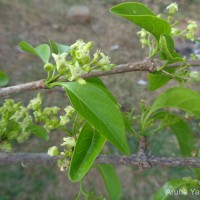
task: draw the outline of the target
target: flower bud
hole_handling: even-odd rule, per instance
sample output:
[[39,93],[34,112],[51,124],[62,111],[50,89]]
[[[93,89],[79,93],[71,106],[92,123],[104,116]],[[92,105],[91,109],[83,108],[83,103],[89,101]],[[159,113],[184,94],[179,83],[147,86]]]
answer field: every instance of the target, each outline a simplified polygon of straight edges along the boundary
[[49,63],[45,64],[44,67],[45,71],[52,71],[56,68],[55,67],[53,64]]
[[91,41],[89,42],[85,45],[85,49],[90,50],[92,48],[93,44]]
[[194,79],[197,80],[199,77],[199,72],[197,71],[193,71],[189,73],[189,76]]
[[98,65],[98,66],[102,66],[110,64],[110,58],[104,54],[102,53],[99,54],[103,57],[99,60]]
[[48,149],[48,155],[53,156],[58,156],[59,155],[59,151],[57,147],[55,146],[51,147]]
[[81,78],[77,78],[76,81],[81,85],[87,84],[86,83],[86,81],[85,80]]

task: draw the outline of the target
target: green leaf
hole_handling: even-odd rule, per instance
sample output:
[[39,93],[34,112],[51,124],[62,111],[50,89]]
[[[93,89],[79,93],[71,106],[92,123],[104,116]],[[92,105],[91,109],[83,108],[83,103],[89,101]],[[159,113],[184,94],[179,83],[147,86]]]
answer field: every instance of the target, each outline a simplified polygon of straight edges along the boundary
[[102,80],[98,77],[93,77],[95,78],[90,78],[86,80],[88,83],[92,83],[100,86],[104,88],[106,88],[106,87]]
[[162,121],[161,122],[164,128],[168,126],[170,127],[173,133],[176,137],[179,144],[180,150],[182,155],[185,156],[192,156],[192,152],[194,149],[194,139],[193,134],[191,129],[185,121],[178,116],[174,114],[172,114],[166,111],[161,111],[152,116],[151,119],[153,118],[156,120]]
[[[148,76],[148,89],[151,91],[153,91],[163,86],[168,83],[171,79],[171,78],[167,76],[162,74],[162,72],[155,72],[153,73],[149,73]],[[167,68],[164,70],[171,74],[173,74],[176,70],[176,68]]]
[[164,59],[168,61],[168,64],[171,64],[176,62],[183,61],[183,60],[178,53],[174,52],[174,43],[173,39],[170,35],[164,34],[160,36],[159,45],[160,50],[163,58]]
[[170,127],[175,135],[178,141],[181,152],[183,156],[187,157],[192,156],[192,152],[194,149],[194,139],[191,128],[189,127],[187,123],[180,118],[179,117],[179,121],[172,125]]
[[67,93],[72,105],[81,116],[86,119],[87,122],[93,126],[94,126],[97,131],[105,136],[110,142],[121,150],[125,154],[129,154],[129,149],[125,133],[125,129],[122,116],[117,105],[113,101],[107,93],[101,87],[91,83],[87,83],[82,85],[76,82],[68,82],[64,83],[57,83],[66,89]]
[[121,196],[121,186],[120,181],[118,177],[114,167],[112,165],[104,164],[100,164],[99,166],[98,164],[98,168],[100,172],[100,173],[102,176],[106,186],[108,194],[109,194],[109,199],[112,200],[119,200]]
[[9,77],[2,71],[0,69],[0,87],[5,86],[7,85],[9,81]]
[[43,139],[44,140],[48,141],[49,140],[49,136],[46,130],[42,127],[37,125],[32,124],[30,125],[26,128],[26,130],[32,132],[30,133],[34,134],[39,137]]
[[187,183],[183,180],[177,179],[173,179],[167,182],[155,193],[154,200],[165,200],[169,197],[171,196],[172,191],[179,189],[181,187],[185,186],[186,184]]
[[115,14],[124,18],[125,18],[135,24],[148,31],[158,39],[159,39],[160,35],[165,34],[170,34],[171,32],[171,27],[169,23],[165,20],[156,16],[150,9],[143,4],[135,2],[128,2],[126,3],[122,3],[112,7],[110,11]]
[[39,58],[43,60],[44,63],[48,63],[50,58],[50,49],[49,45],[45,44],[42,44],[36,47],[35,48],[31,46],[31,45],[24,41],[21,41],[19,44],[20,48],[24,51],[28,52],[39,57]]
[[69,169],[68,175],[71,181],[80,181],[83,177],[88,171],[92,165],[94,161],[102,149],[105,142],[105,137],[101,134],[100,134],[93,128],[88,124],[86,123],[83,127],[78,137],[74,151]]
[[57,54],[68,53],[70,52],[70,46],[68,46],[54,42],[53,40],[49,40],[49,43],[53,53]]
[[173,87],[175,88],[171,88],[164,92],[159,96],[156,99],[152,105],[147,117],[147,118],[154,112],[159,109],[164,108],[170,108],[168,107],[177,108],[183,110],[199,117],[200,117],[200,94],[194,91],[187,88],[177,87]]
[[112,94],[106,87],[102,80],[98,77],[94,77],[96,78],[90,78],[86,80],[88,83],[92,83],[97,85],[103,88],[100,89],[104,90],[104,91],[117,106],[118,104],[118,103],[116,99]]

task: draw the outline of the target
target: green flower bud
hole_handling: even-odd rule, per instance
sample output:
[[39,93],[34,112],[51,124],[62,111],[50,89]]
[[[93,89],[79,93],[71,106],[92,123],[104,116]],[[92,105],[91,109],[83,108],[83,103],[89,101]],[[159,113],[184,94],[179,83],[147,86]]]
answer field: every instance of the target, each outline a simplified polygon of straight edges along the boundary
[[115,64],[107,64],[109,65],[104,65],[101,69],[104,71],[108,71],[115,67]]
[[57,115],[60,109],[59,107],[55,106],[53,108],[52,106],[52,111],[54,115]]
[[86,81],[85,80],[81,78],[77,78],[76,81],[81,85],[87,84],[86,83]]
[[48,63],[44,65],[44,66],[45,71],[49,72],[47,71],[52,71],[56,68],[55,67],[53,64],[49,63]]
[[37,97],[31,100],[28,106],[27,107],[28,109],[37,110],[41,107],[42,99],[42,97],[40,93],[38,93]]
[[100,54],[102,57],[99,61],[97,65],[99,66],[103,66],[111,64],[110,63],[110,58],[103,53],[100,53]]
[[58,146],[52,146],[54,147],[50,147],[48,150],[47,154],[51,156],[58,156],[59,155],[59,151],[57,147]]
[[92,48],[93,44],[91,41],[89,42],[85,45],[85,49],[90,50]]
[[199,76],[199,72],[197,71],[193,71],[189,73],[189,77],[190,77],[195,80],[198,80]]
[[91,69],[90,65],[86,64],[82,67],[83,70],[87,72],[91,72]]

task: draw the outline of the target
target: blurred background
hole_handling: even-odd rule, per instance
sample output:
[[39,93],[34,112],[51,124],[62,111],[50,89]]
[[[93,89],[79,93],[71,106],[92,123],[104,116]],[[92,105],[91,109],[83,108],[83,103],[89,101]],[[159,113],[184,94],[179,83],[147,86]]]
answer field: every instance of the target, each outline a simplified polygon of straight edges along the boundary
[[[126,1],[114,0],[75,0],[77,1],[69,0],[0,0],[0,69],[9,75],[10,79],[9,85],[13,85],[42,79],[46,77],[42,64],[38,59],[31,55],[24,53],[19,49],[18,44],[22,39],[36,46],[42,43],[48,43],[49,38],[57,42],[69,45],[74,43],[78,39],[82,39],[86,42],[90,41],[94,41],[94,49],[100,49],[105,53],[111,57],[112,63],[119,64],[140,61],[147,57],[147,51],[141,48],[137,33],[140,29],[136,26],[125,20],[111,14],[109,10],[112,6]],[[46,200],[74,199],[80,185],[68,181],[66,173],[60,172],[59,168],[55,165],[49,166],[36,166],[23,164],[24,165],[8,166],[0,166],[0,200],[35,200],[39,199]],[[163,184],[168,180],[172,178],[179,178],[183,176],[193,176],[192,172],[188,169],[178,168],[155,168],[142,171],[136,167],[120,166],[115,166],[122,183],[123,189],[122,200],[129,200],[135,199],[140,200],[145,200],[152,199],[155,192]],[[133,108],[138,111],[139,103],[141,99],[145,100],[145,103],[150,104],[159,93],[170,85],[154,92],[148,92],[147,85],[147,73],[135,72],[107,77],[102,77],[105,83],[117,99],[122,106],[122,111],[129,111]],[[174,136],[167,130],[166,130],[149,139],[152,154],[160,156],[176,156],[180,155],[177,142]],[[26,142],[22,144],[15,144],[14,152],[46,152],[49,147],[53,145],[59,145],[62,141],[63,133],[51,132],[50,136],[51,138],[48,143],[34,137],[32,137]],[[177,0],[179,7],[179,11],[176,16],[180,21],[180,27],[187,27],[187,21],[190,19],[200,22],[200,0]],[[50,106],[57,105],[63,108],[69,103],[64,93],[54,90],[41,91],[45,99],[44,106]],[[98,194],[106,194],[102,180],[94,168],[88,174],[84,183],[87,189],[95,191]],[[167,0],[141,0],[140,3],[146,3],[152,10],[165,16],[166,10],[166,6],[173,1]],[[194,50],[193,44],[188,42],[177,41],[177,47],[184,56]],[[37,92],[27,92],[24,94],[17,94],[12,96],[16,101],[21,100],[26,106],[30,99],[34,97]],[[132,153],[137,151],[137,143],[134,139],[130,137],[129,142]],[[107,145],[106,150],[111,152],[117,154],[116,150],[110,145]],[[199,133],[195,126],[197,122],[191,121],[194,126],[194,133],[197,137]],[[193,84],[192,87],[200,88],[197,85]],[[176,83],[172,81],[171,85]],[[200,29],[198,33],[200,37]]]

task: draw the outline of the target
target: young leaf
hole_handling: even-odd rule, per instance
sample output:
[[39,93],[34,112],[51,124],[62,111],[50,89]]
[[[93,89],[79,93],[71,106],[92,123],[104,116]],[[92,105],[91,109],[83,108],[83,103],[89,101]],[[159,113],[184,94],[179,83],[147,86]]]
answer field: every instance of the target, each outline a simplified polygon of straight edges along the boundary
[[105,142],[105,137],[101,134],[100,134],[92,127],[87,123],[83,126],[83,127],[78,137],[74,151],[69,169],[68,175],[71,181],[76,182],[76,181],[80,181],[83,177],[88,171],[92,165],[94,161],[102,149]]
[[99,166],[98,164],[98,168],[100,172],[100,173],[102,176],[106,186],[108,194],[109,194],[109,199],[112,200],[120,200],[121,194],[121,186],[120,181],[118,177],[114,167],[112,165],[104,164],[100,164]]
[[47,132],[43,127],[32,124],[30,125],[26,128],[26,131],[30,131],[33,135],[34,134],[39,137],[43,139],[44,140],[48,141],[49,140],[49,136]]
[[150,9],[143,4],[135,2],[128,2],[126,3],[122,3],[112,7],[110,11],[115,14],[127,19],[128,20],[144,29],[148,31],[153,35],[159,40],[160,35],[165,34],[170,34],[171,32],[171,27],[169,23],[165,20],[156,16]]
[[70,46],[68,46],[54,42],[53,40],[49,40],[49,43],[53,53],[57,54],[68,53],[70,52]]
[[159,96],[157,98],[152,105],[148,115],[147,117],[148,117],[154,112],[159,109],[171,107],[180,109],[200,117],[200,94],[194,91],[187,88],[177,87],[173,88],[171,88],[164,92]]
[[174,52],[174,43],[173,39],[170,35],[164,34],[160,36],[159,45],[160,51],[161,49],[162,57],[166,60],[167,60],[169,64],[175,63],[176,62],[183,61],[183,60],[178,53]]
[[117,105],[113,101],[107,93],[101,87],[91,83],[87,83],[82,85],[76,82],[67,82],[65,83],[59,83],[57,84],[65,88],[68,96],[73,106],[80,115],[85,118],[88,123],[95,127],[95,128],[99,133],[104,135],[110,142],[121,150],[125,154],[129,154],[129,149],[125,133],[125,129],[122,116]]
[[[156,72],[152,73],[149,73],[148,76],[148,89],[151,91],[153,91],[163,86],[168,83],[171,79],[171,78],[162,74],[162,72]],[[171,74],[173,74],[174,73],[176,69],[174,68],[168,68],[164,70]]]
[[174,191],[181,187],[186,185],[186,182],[183,180],[177,179],[173,179],[167,182],[155,193],[154,200],[165,200],[169,197],[170,197],[172,191]]
[[42,44],[36,47],[35,48],[31,46],[31,45],[24,41],[21,41],[19,44],[20,48],[24,51],[28,52],[39,57],[39,58],[43,60],[44,63],[48,63],[50,58],[50,47],[46,44]]
[[2,71],[0,69],[0,87],[5,86],[7,85],[9,81],[9,77]]

